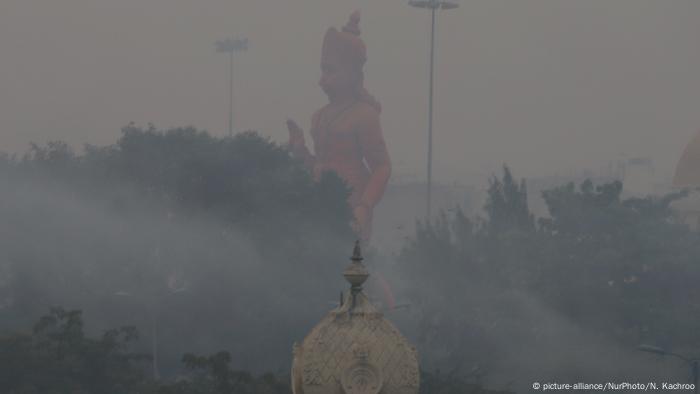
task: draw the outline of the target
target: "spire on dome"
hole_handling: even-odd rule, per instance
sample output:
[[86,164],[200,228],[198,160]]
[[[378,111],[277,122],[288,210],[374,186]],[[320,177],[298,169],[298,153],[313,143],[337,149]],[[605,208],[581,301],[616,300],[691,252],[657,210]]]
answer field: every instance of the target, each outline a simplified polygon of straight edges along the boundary
[[353,255],[351,258],[351,262],[346,268],[343,274],[346,279],[351,285],[351,290],[356,293],[362,290],[362,284],[366,281],[369,276],[369,274],[366,268],[362,262],[363,258],[361,254],[360,241],[356,240],[353,251]]
[[362,261],[363,259],[361,252],[360,241],[358,240],[356,240],[355,245],[353,251],[353,255],[351,258],[352,261]]

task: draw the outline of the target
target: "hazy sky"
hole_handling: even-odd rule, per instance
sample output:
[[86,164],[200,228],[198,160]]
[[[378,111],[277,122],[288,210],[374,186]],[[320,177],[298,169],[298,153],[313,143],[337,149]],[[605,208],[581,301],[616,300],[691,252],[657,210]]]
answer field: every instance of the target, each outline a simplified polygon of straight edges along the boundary
[[[152,121],[158,128],[192,125],[222,136],[227,128],[227,57],[214,52],[214,41],[231,35],[248,36],[251,49],[235,60],[236,128],[253,129],[280,142],[286,141],[285,118],[293,117],[307,130],[311,113],[326,100],[317,84],[322,36],[329,26],[343,26],[351,10],[362,10],[361,30],[368,47],[367,88],[382,101],[384,132],[397,172],[423,176],[425,164],[429,13],[409,7],[404,0],[118,0],[0,0],[0,151],[23,152],[31,141],[65,140],[74,145],[113,143],[119,136],[119,129],[131,121],[143,126]],[[463,0],[460,8],[439,14],[436,69],[435,172],[440,180],[487,174],[506,161],[520,176],[550,175],[584,167],[601,168],[610,160],[643,155],[653,157],[662,176],[670,173],[686,142],[700,126],[700,0]]]

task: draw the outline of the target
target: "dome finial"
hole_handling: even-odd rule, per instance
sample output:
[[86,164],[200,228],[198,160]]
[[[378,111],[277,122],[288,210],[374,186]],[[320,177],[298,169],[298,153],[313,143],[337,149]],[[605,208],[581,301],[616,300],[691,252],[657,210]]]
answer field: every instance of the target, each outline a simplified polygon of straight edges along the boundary
[[353,255],[350,259],[354,262],[361,261],[363,260],[361,253],[360,241],[356,240],[353,251]]
[[369,274],[362,262],[363,258],[361,254],[360,241],[356,240],[351,261],[351,262],[345,270],[343,274],[347,281],[351,284],[351,288],[354,293],[361,291],[362,285],[366,280],[368,278]]
[[[356,242],[353,251],[352,260],[343,273],[345,277],[353,286],[342,294],[340,306],[332,310],[313,328],[300,345],[293,347],[293,356],[291,377],[292,392],[296,394],[313,393],[382,394],[418,394],[420,386],[420,372],[416,350],[400,333],[372,304],[368,298],[362,291],[362,284],[368,278],[368,273],[362,262],[360,242]],[[329,344],[342,344],[342,346],[329,346]]]

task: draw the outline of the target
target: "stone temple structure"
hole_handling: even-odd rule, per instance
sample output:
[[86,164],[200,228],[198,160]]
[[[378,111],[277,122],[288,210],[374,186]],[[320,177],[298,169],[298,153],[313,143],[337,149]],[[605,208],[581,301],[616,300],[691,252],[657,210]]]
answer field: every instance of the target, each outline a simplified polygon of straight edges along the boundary
[[686,223],[692,228],[696,230],[700,227],[700,193],[697,192],[700,187],[700,131],[698,131],[691,141],[687,144],[678,162],[676,167],[672,185],[675,190],[679,190],[686,189],[695,191],[684,198],[673,202],[671,206]]
[[359,243],[356,243],[351,262],[343,274],[352,287],[341,296],[340,305],[329,313],[313,328],[300,345],[295,343],[293,351],[294,357],[292,367],[292,385],[294,394],[417,394],[419,389],[419,370],[416,351],[390,322],[384,318],[383,314],[372,305],[362,290],[362,285],[370,275],[363,264]]

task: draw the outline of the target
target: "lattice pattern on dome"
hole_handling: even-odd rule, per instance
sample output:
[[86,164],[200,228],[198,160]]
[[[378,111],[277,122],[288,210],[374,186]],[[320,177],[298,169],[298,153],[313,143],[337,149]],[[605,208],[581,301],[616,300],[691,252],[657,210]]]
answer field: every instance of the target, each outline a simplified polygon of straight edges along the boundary
[[[353,393],[377,393],[379,389],[382,394],[418,394],[419,380],[419,372],[416,352],[394,326],[379,313],[356,285],[344,295],[345,303],[325,316],[296,349],[292,372],[293,380],[302,383],[295,386],[294,394],[346,393],[346,388]],[[362,264],[361,259],[353,259],[353,264]],[[352,376],[358,379],[353,383],[349,383]]]

